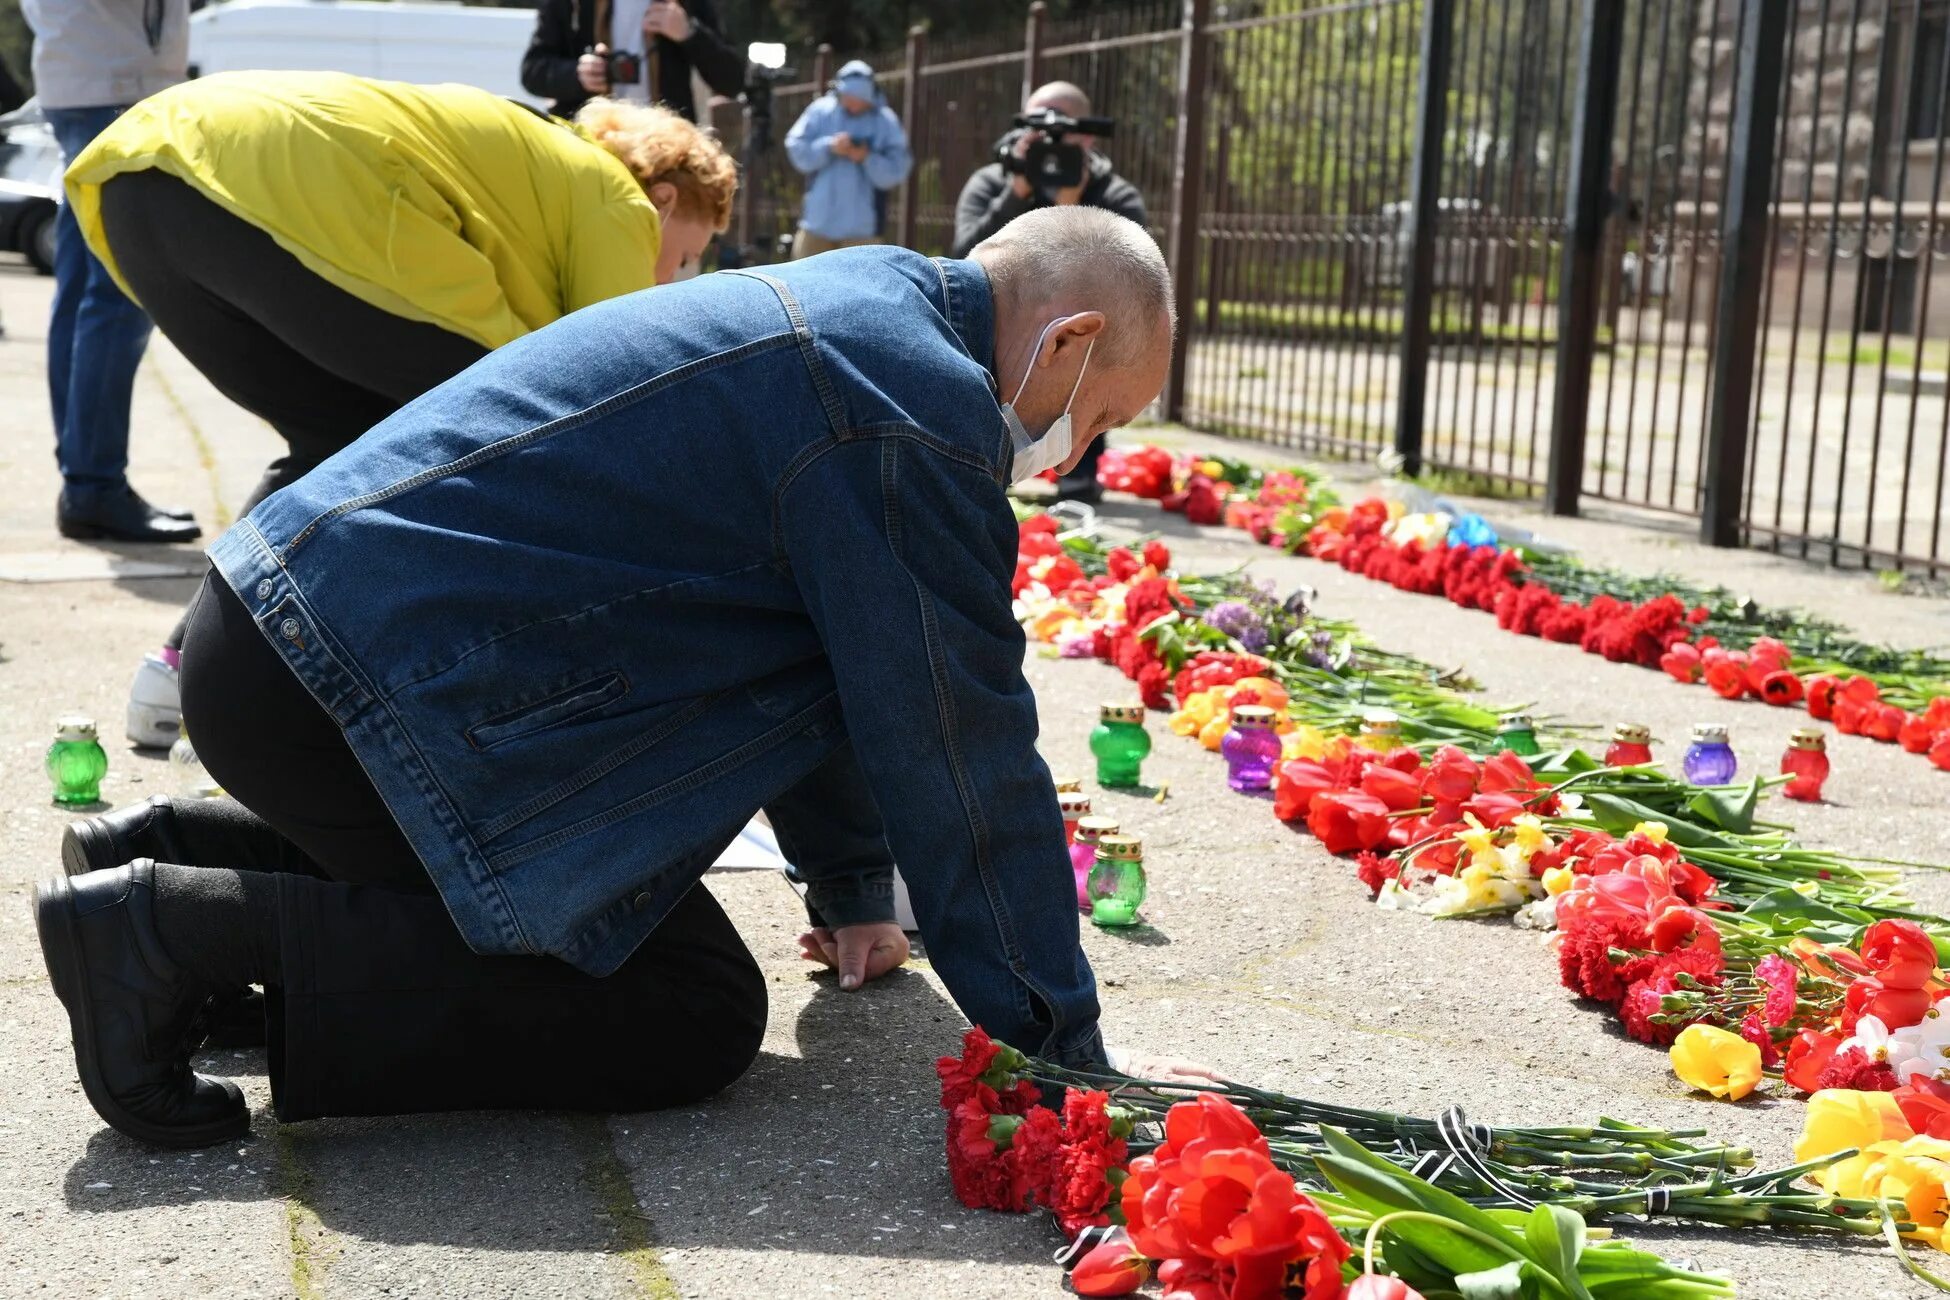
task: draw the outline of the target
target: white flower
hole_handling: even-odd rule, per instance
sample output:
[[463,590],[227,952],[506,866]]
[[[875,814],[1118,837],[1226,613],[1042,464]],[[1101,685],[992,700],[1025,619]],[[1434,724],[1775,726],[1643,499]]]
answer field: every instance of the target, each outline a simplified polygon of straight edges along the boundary
[[[1938,1080],[1950,1081],[1950,1017],[1933,1004],[1919,1024],[1894,1031],[1890,1036],[1892,1044],[1900,1044],[1903,1060],[1893,1066],[1900,1082],[1907,1085],[1918,1075]],[[1892,1059],[1898,1054],[1892,1050]]]
[[1557,928],[1556,900],[1553,896],[1530,901],[1516,911],[1512,922],[1520,928],[1548,931]]
[[1920,1059],[1920,1054],[1915,1040],[1899,1037],[1900,1031],[1892,1032],[1878,1016],[1866,1015],[1860,1018],[1854,1035],[1843,1042],[1839,1052],[1858,1047],[1871,1062],[1887,1064],[1901,1077],[1904,1067]]

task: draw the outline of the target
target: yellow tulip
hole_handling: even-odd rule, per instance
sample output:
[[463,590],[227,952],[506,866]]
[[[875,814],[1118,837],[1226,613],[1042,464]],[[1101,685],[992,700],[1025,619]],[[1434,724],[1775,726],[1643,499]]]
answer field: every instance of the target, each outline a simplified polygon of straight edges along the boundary
[[1643,835],[1648,839],[1656,843],[1664,843],[1668,836],[1668,826],[1664,823],[1654,821],[1638,823],[1634,828],[1634,833]]
[[[1802,1134],[1793,1151],[1797,1162],[1813,1160],[1852,1148],[1861,1150],[1886,1141],[1900,1142],[1913,1136],[1913,1131],[1890,1092],[1828,1089],[1814,1093],[1807,1105]],[[1830,1194],[1852,1197],[1866,1195],[1864,1179],[1876,1157],[1862,1153],[1811,1175],[1814,1181]]]
[[1216,752],[1220,749],[1221,743],[1230,725],[1229,711],[1221,710],[1199,731],[1198,740],[1205,749]]
[[1188,709],[1182,709],[1169,715],[1167,722],[1168,731],[1180,736],[1191,736],[1197,733],[1202,725],[1193,712]]
[[1218,460],[1209,459],[1198,462],[1197,467],[1198,472],[1216,479],[1222,477],[1224,472],[1224,467]]
[[1740,1100],[1753,1091],[1762,1075],[1760,1047],[1741,1036],[1711,1025],[1693,1024],[1682,1030],[1670,1048],[1670,1058],[1675,1074],[1689,1086],[1729,1100]]
[[1950,1219],[1950,1193],[1946,1193],[1946,1182],[1950,1180],[1950,1144],[1921,1135],[1902,1140],[1874,1143],[1863,1155],[1874,1160],[1862,1180],[1872,1196],[1902,1199],[1906,1217],[1919,1227],[1912,1235],[1941,1249],[1944,1226]]
[[1576,873],[1571,867],[1561,866],[1547,869],[1542,878],[1543,885],[1547,894],[1554,897],[1570,889],[1576,881]]
[[1295,725],[1283,738],[1282,759],[1305,759],[1320,761],[1327,753],[1328,739],[1320,730],[1310,725]]

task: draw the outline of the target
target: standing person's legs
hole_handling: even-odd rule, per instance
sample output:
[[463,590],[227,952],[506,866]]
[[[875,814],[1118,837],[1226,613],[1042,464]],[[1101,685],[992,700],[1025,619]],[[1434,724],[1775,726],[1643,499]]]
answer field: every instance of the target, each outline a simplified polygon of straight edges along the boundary
[[[289,453],[272,462],[243,507],[243,512],[303,475],[403,405],[458,373],[487,353],[482,345],[429,323],[408,320],[371,306],[312,272],[264,232],[230,213],[175,176],[152,170],[117,176],[101,187],[103,227],[123,273],[167,337],[225,395],[271,424],[289,445]],[[185,626],[180,619],[164,646],[180,651]]]
[[[149,318],[122,291],[84,241],[69,206],[63,203],[56,217],[56,288],[49,328],[48,375],[59,468],[63,476],[64,530],[79,536],[101,535],[87,526],[92,519],[115,524],[106,535],[152,536],[160,540],[188,540],[198,534],[191,522],[145,518],[150,513],[129,502],[126,473],[133,383],[151,329]],[[45,110],[49,126],[69,163],[122,112],[120,107]]]

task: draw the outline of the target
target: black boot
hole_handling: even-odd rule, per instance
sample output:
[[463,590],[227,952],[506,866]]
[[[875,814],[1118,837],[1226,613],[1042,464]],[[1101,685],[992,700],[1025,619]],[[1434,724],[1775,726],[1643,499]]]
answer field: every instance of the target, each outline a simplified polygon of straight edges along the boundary
[[198,538],[202,532],[194,520],[175,517],[157,510],[126,485],[84,495],[63,489],[57,508],[57,527],[62,536],[75,539],[144,542],[186,542]]
[[70,823],[64,832],[61,851],[64,870],[69,877],[120,866],[140,858],[209,867],[319,875],[319,868],[304,852],[235,801],[226,799],[178,799],[158,794],[136,804]]
[[70,823],[63,835],[61,852],[64,874],[73,877],[114,868],[141,858],[178,863],[198,862],[187,850],[178,833],[172,800],[166,795],[154,795],[142,802]]
[[211,990],[170,959],[158,939],[154,921],[153,863],[143,859],[123,868],[42,882],[36,893],[36,921],[44,957],[55,991],[68,1010],[80,1079],[92,1107],[113,1127],[144,1142],[163,1147],[202,1147],[234,1139],[249,1132],[249,1111],[234,1083],[193,1073],[188,1059],[202,1033],[201,1014]]

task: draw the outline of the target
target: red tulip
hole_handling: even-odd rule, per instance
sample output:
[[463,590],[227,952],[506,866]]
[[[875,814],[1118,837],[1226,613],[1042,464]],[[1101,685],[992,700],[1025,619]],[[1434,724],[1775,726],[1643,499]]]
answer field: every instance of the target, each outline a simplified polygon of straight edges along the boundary
[[1730,655],[1719,660],[1706,669],[1705,676],[1706,682],[1716,695],[1729,700],[1739,699],[1748,692],[1748,682],[1744,664],[1735,656]]
[[1919,754],[1929,752],[1942,730],[1941,724],[1936,724],[1926,715],[1913,715],[1905,722],[1898,735],[1898,742],[1906,752]]
[[1345,1300],[1425,1300],[1419,1293],[1397,1278],[1376,1274],[1364,1274],[1353,1282],[1344,1293]]
[[1867,712],[1864,733],[1874,739],[1884,743],[1893,743],[1897,741],[1910,715],[1898,706],[1884,704],[1872,708]]
[[1932,764],[1942,770],[1950,771],[1950,728],[1937,735],[1929,751],[1929,758]]
[[1896,919],[1883,919],[1872,924],[1865,933],[1860,949],[1861,956],[1884,985],[1893,989],[1921,989],[1934,977],[1937,965],[1937,949],[1931,937],[1913,922]]
[[1787,1048],[1784,1069],[1784,1079],[1792,1086],[1805,1094],[1817,1091],[1819,1077],[1840,1049],[1840,1040],[1830,1035],[1811,1030],[1802,1030],[1797,1033]]
[[1314,797],[1333,790],[1339,784],[1336,775],[1319,762],[1303,759],[1294,759],[1282,763],[1276,771],[1274,787],[1276,817],[1284,821],[1306,820]]
[[1423,775],[1423,792],[1438,804],[1449,803],[1459,804],[1474,794],[1481,776],[1481,769],[1477,762],[1456,746],[1446,745],[1436,751]]
[[1700,680],[1701,668],[1701,654],[1697,648],[1687,642],[1679,642],[1670,647],[1660,659],[1659,666],[1676,680],[1682,683],[1691,684]]
[[1379,799],[1392,811],[1405,811],[1418,807],[1422,800],[1422,781],[1419,773],[1406,772],[1381,764],[1369,766],[1360,783],[1361,789]]
[[1322,792],[1313,798],[1307,817],[1308,827],[1331,853],[1339,854],[1378,848],[1387,838],[1389,829],[1388,806],[1373,795],[1360,790]]
[[1804,685],[1801,679],[1791,671],[1783,669],[1768,673],[1761,679],[1759,693],[1764,702],[1777,707],[1784,707],[1800,701],[1804,696]]
[[1851,677],[1842,682],[1840,689],[1844,696],[1865,704],[1880,701],[1880,688],[1872,679],[1865,677]]
[[1812,718],[1826,722],[1832,718],[1836,696],[1840,686],[1839,679],[1827,674],[1818,674],[1805,679],[1806,708]]
[[1941,1140],[1950,1138],[1950,1087],[1923,1074],[1913,1075],[1910,1083],[1897,1089],[1892,1095],[1907,1122],[1916,1133]]
[[1891,1030],[1919,1024],[1934,1003],[1932,996],[1925,989],[1889,987],[1879,976],[1867,975],[1857,978],[1849,987],[1843,1002],[1843,1027],[1852,1033],[1854,1025],[1862,1016],[1873,1015]]
[[1075,1294],[1090,1297],[1110,1297],[1127,1295],[1135,1291],[1150,1278],[1149,1261],[1134,1251],[1127,1239],[1105,1241],[1084,1255],[1069,1272],[1069,1280]]
[[1838,693],[1833,703],[1832,720],[1838,732],[1847,735],[1864,735],[1870,711],[1878,706],[1865,703],[1844,693]]
[[1473,797],[1463,805],[1464,811],[1473,815],[1484,827],[1497,828],[1509,825],[1519,816],[1531,810],[1520,797],[1504,792],[1486,791]]

